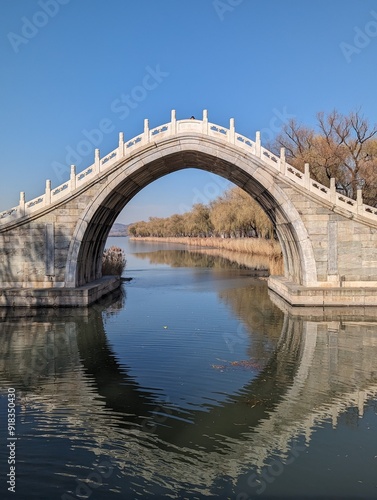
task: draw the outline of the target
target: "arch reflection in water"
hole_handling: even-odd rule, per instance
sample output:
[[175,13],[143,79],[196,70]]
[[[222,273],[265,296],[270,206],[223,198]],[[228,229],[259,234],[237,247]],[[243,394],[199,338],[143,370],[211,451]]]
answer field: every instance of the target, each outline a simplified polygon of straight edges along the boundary
[[[238,370],[251,369],[248,383],[234,393],[201,409],[181,407],[158,388],[143,387],[126,362],[112,347],[112,327],[124,313],[124,296],[111,303],[103,303],[85,311],[47,311],[32,318],[3,317],[0,362],[2,387],[16,387],[19,411],[17,421],[20,440],[17,451],[22,480],[18,486],[21,495],[41,488],[46,496],[58,481],[62,493],[75,491],[78,478],[86,478],[96,460],[107,458],[116,472],[102,481],[102,497],[143,494],[143,498],[184,493],[188,497],[232,496],[243,492],[254,495],[249,476],[266,467],[273,457],[279,457],[282,463],[291,457],[292,445],[309,446],[313,430],[330,419],[335,427],[339,415],[350,407],[357,407],[360,416],[368,399],[377,394],[377,372],[375,368],[377,349],[377,323],[374,317],[358,316],[353,310],[324,312],[313,311],[309,319],[291,314],[269,301],[264,282],[250,279],[244,287],[219,286],[219,298],[239,318],[253,342],[247,344],[250,365],[236,364],[223,359],[213,370],[224,378]],[[36,462],[49,464],[50,468],[34,466]]]
[[[172,267],[193,267],[223,269],[253,269],[254,275],[263,276],[268,276],[271,274],[283,274],[283,258],[271,258],[267,256],[239,252],[213,248],[199,248],[194,250],[192,247],[189,249],[178,249],[174,250],[168,249],[161,249],[149,252],[135,252],[134,255],[140,259],[147,259],[152,263],[163,264],[167,264]],[[132,241],[131,244],[137,246],[137,241]]]

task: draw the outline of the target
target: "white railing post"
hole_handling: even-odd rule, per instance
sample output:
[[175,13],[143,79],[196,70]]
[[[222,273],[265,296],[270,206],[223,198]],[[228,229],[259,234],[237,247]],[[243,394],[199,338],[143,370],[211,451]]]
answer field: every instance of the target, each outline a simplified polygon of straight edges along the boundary
[[171,110],[171,134],[174,135],[175,135],[177,131],[176,118],[176,112],[175,110]]
[[256,156],[260,158],[261,156],[261,140],[260,131],[257,131],[256,133],[255,148],[255,152]]
[[71,165],[70,176],[70,190],[72,191],[76,189],[76,167],[75,165]]
[[358,213],[362,213],[363,211],[363,201],[362,190],[363,189],[359,188],[357,190],[357,209]]
[[119,136],[118,154],[118,159],[123,158],[124,154],[124,133],[120,131]]
[[208,112],[207,110],[203,110],[203,118],[202,129],[202,133],[207,135],[208,133]]
[[19,214],[20,216],[24,216],[25,214],[25,192],[20,192],[19,210]]
[[148,119],[144,119],[144,142],[147,143],[149,142],[149,121]]
[[284,176],[286,172],[286,164],[285,149],[286,148],[282,147],[280,149],[280,171]]
[[336,191],[335,178],[330,178],[330,201],[334,204],[336,204]]
[[310,167],[309,163],[305,163],[304,168],[304,185],[309,191],[310,189]]
[[95,151],[94,166],[95,164],[95,173],[99,173],[100,171],[100,149],[96,148]]
[[228,138],[228,142],[232,143],[233,145],[235,142],[235,123],[234,118],[231,118],[230,120],[229,133]]
[[44,205],[47,205],[51,203],[51,180],[46,180],[46,188],[44,201]]

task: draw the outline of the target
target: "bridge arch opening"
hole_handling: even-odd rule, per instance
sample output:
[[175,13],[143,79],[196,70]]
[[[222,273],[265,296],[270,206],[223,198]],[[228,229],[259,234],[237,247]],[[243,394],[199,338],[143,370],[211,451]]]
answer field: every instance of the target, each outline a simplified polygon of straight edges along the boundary
[[122,210],[137,193],[154,181],[168,174],[187,168],[196,168],[217,174],[243,189],[259,203],[274,225],[283,253],[285,277],[298,284],[306,285],[316,280],[316,267],[312,248],[304,224],[291,201],[280,187],[273,174],[269,172],[261,160],[242,153],[235,147],[208,138],[178,137],[168,140],[150,144],[132,157],[121,160],[116,168],[98,184],[99,188],[96,195],[91,199],[82,217],[77,223],[70,246],[66,269],[66,286],[81,286],[100,278],[102,270],[102,256],[110,230]]

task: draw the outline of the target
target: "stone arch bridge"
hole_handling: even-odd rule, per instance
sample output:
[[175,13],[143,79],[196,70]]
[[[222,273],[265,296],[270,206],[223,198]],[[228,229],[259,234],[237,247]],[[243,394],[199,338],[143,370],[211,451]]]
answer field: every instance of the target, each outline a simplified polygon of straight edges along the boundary
[[185,168],[194,167],[218,174],[242,188],[258,201],[274,224],[283,251],[285,275],[269,277],[268,286],[292,305],[377,305],[377,209],[363,204],[361,189],[355,201],[335,191],[335,180],[327,187],[310,178],[309,164],[302,173],[286,162],[284,148],[278,157],[262,147],[258,131],[254,141],[236,132],[232,118],[228,129],[209,122],[206,110],[201,120],[192,119],[177,120],[173,110],[170,122],[152,129],[146,119],[143,133],[127,141],[119,133],[119,146],[103,158],[96,148],[94,163],[79,173],[72,165],[70,179],[54,189],[47,179],[45,192],[33,200],[25,201],[25,193],[21,192],[19,205],[0,213],[0,306],[44,306],[87,305],[119,285],[119,280],[101,276],[101,260],[107,237],[116,218],[133,196],[150,183],[167,174]]

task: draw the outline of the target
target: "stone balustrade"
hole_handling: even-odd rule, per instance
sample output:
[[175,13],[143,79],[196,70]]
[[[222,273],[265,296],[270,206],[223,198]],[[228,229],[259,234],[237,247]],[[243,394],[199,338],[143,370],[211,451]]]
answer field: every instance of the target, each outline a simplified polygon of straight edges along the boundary
[[25,202],[25,193],[21,192],[19,205],[10,209],[0,212],[0,227],[21,218],[29,216],[37,211],[59,202],[87,184],[96,176],[110,170],[121,160],[134,154],[136,149],[143,147],[148,144],[164,140],[182,133],[190,133],[208,136],[235,146],[248,154],[255,156],[282,175],[288,182],[293,183],[308,191],[308,195],[314,195],[334,207],[350,212],[350,216],[356,214],[377,223],[377,208],[364,204],[362,200],[362,191],[358,191],[357,200],[353,200],[335,191],[335,180],[332,178],[330,188],[319,183],[310,177],[309,165],[305,165],[304,174],[285,161],[285,152],[283,147],[279,157],[261,146],[260,133],[257,131],[255,141],[236,132],[233,117],[230,121],[229,129],[219,125],[208,122],[208,114],[204,109],[202,120],[192,119],[185,119],[177,121],[175,112],[173,109],[170,122],[150,129],[148,119],[144,120],[144,133],[124,142],[124,133],[119,133],[119,146],[101,159],[99,149],[95,149],[94,163],[77,174],[74,164],[71,168],[71,175],[69,180],[51,190],[51,181],[46,181],[46,189],[45,193],[29,201]]

